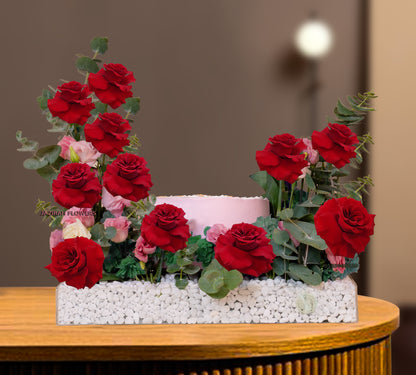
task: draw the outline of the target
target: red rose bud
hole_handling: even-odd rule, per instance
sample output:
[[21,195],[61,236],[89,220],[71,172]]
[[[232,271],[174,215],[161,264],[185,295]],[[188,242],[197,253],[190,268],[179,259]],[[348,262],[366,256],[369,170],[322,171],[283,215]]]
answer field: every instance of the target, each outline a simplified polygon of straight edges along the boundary
[[260,169],[267,171],[268,174],[278,180],[283,180],[291,184],[295,182],[302,174],[302,169],[308,165],[308,162],[302,152],[306,149],[306,146],[301,139],[297,139],[293,136],[289,134],[282,134],[269,138],[270,143],[267,144],[263,151],[256,151],[256,160]]
[[92,208],[101,198],[100,194],[102,189],[102,187],[98,179],[87,164],[77,163],[71,163],[62,167],[59,174],[52,184],[52,193],[54,198],[57,203],[66,208],[76,207],[83,208]]
[[185,213],[182,209],[170,204],[160,204],[162,205],[157,205],[151,213],[143,218],[141,229],[141,235],[147,243],[153,246],[157,246],[162,249],[173,253],[186,247],[187,241],[191,235],[189,228],[188,221],[185,217]]
[[118,108],[121,104],[125,103],[126,98],[133,97],[132,90],[131,92],[132,86],[128,84],[135,81],[135,79],[132,72],[128,71],[122,64],[104,64],[105,66],[96,73],[89,73],[88,82],[90,88],[96,95],[102,103],[109,104],[113,109]]
[[219,237],[214,248],[215,252],[215,257],[222,266],[228,270],[236,269],[242,273],[256,277],[273,269],[271,263],[276,256],[273,251],[270,241],[266,236],[266,230],[251,224],[242,223],[233,225],[231,229]]
[[129,144],[127,131],[131,130],[131,127],[127,120],[123,119],[118,113],[105,113],[99,115],[97,119],[91,124],[87,124],[84,129],[86,140],[92,143],[95,148],[100,152],[105,154],[112,158],[116,157],[123,149],[123,147]]
[[361,202],[350,198],[343,197],[341,198],[328,200],[320,207],[314,218],[317,234],[324,240],[334,256],[342,256],[352,258],[357,254],[363,252],[370,239],[370,235],[374,234],[374,219],[375,215],[369,214]]
[[120,196],[131,201],[138,201],[147,197],[150,189],[153,185],[151,181],[151,175],[149,174],[149,170],[146,166],[147,163],[145,159],[136,155],[128,153],[118,155],[116,159],[109,165],[108,165],[103,177],[103,184],[110,194],[114,196]]
[[91,93],[89,90],[87,85],[83,85],[75,81],[70,81],[58,87],[54,98],[48,100],[48,107],[53,117],[57,117],[71,124],[76,123],[74,124],[84,125],[90,116],[90,111],[96,107],[92,102],[92,99],[88,97]]
[[319,153],[325,161],[335,165],[336,168],[341,168],[350,162],[350,159],[356,158],[355,147],[359,142],[357,136],[346,125],[338,124],[330,124],[322,132],[314,131],[311,138],[313,146]]
[[80,289],[86,287],[92,288],[102,277],[103,264],[104,260],[104,256],[102,248],[95,242],[84,237],[77,237],[72,239],[67,239],[60,243],[52,249],[51,264],[45,267],[51,272],[52,276],[56,277],[59,282],[66,282],[67,285]]

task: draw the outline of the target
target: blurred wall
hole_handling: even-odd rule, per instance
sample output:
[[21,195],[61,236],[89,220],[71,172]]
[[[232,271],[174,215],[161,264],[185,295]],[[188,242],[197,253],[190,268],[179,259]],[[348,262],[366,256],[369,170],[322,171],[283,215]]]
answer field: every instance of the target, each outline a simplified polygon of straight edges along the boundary
[[104,57],[105,62],[121,62],[135,74],[134,95],[142,97],[142,108],[134,123],[134,130],[143,142],[143,155],[148,161],[156,194],[209,194],[258,195],[263,192],[247,177],[257,170],[255,151],[264,148],[268,137],[288,131],[299,137],[310,135],[307,96],[308,85],[306,65],[294,55],[292,43],[295,30],[313,11],[333,28],[336,40],[334,48],[318,67],[320,80],[318,110],[321,130],[326,126],[326,116],[330,115],[337,99],[358,92],[363,63],[360,54],[360,1],[300,0],[294,2],[270,0],[118,0],[74,0],[68,1],[38,0],[9,2],[3,4],[0,21],[2,39],[0,60],[2,120],[1,153],[1,195],[3,199],[1,220],[0,285],[56,285],[56,281],[43,267],[50,263],[49,238],[50,230],[34,212],[36,199],[51,200],[48,184],[34,172],[23,170],[22,163],[26,156],[16,152],[15,131],[21,129],[24,135],[45,145],[56,143],[56,136],[45,131],[49,126],[37,106],[36,98],[47,85],[55,87],[65,80],[81,79],[74,66],[76,53],[90,54],[89,41],[96,36],[107,36],[110,40],[109,50]]
[[401,1],[400,6],[387,0],[373,0],[371,10],[371,61],[370,66],[371,86],[379,96],[375,104],[378,110],[372,115],[371,122],[372,134],[376,143],[372,155],[372,173],[376,185],[372,194],[372,210],[376,215],[376,233],[371,244],[370,261],[370,294],[399,304],[416,304],[416,281],[415,274],[416,258],[415,223],[416,201],[414,191],[416,185],[415,160],[416,119],[414,113],[415,109],[416,63],[416,30],[414,16],[416,12],[416,2],[412,0]]

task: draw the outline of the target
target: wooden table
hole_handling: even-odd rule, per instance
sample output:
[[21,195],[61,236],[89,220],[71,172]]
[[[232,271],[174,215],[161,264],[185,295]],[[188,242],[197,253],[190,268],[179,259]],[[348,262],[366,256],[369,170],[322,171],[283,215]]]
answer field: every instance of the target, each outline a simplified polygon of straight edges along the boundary
[[359,323],[287,324],[167,325],[59,326],[55,325],[55,288],[0,288],[0,375],[30,375],[85,374],[91,375],[146,374],[214,374],[287,374],[299,375],[360,374],[391,374],[390,336],[399,325],[399,309],[393,304],[369,297],[359,296]]

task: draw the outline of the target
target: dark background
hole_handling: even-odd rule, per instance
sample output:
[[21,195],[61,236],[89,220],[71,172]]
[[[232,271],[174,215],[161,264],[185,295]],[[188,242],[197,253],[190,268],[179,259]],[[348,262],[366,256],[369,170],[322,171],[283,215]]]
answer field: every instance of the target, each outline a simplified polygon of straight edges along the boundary
[[2,193],[3,199],[1,220],[2,256],[0,264],[0,286],[56,286],[56,282],[43,267],[51,262],[48,242],[50,230],[34,212],[37,199],[52,200],[47,182],[32,171],[23,170],[22,162],[29,155],[16,152],[15,132],[19,129],[30,139],[39,140],[42,146],[56,143],[56,135],[47,133],[48,124],[37,105],[36,98],[48,85],[55,87],[64,80],[83,80],[75,69],[76,53],[91,55],[89,41],[96,36],[109,37],[109,49],[103,58],[104,62],[122,63],[135,74],[134,95],[142,98],[142,109],[135,118],[133,128],[143,144],[142,155],[147,159],[154,185],[152,193],[165,195],[186,194],[225,194],[239,196],[261,195],[261,190],[248,176],[258,170],[255,160],[255,151],[263,149],[269,136],[289,132],[298,137],[311,135],[308,64],[296,55],[293,45],[294,33],[313,11],[333,29],[335,40],[334,48],[321,62],[318,70],[319,82],[317,111],[320,130],[327,126],[326,117],[331,114],[337,99],[356,92],[362,88],[365,57],[362,52],[363,5],[361,1],[318,1],[220,0],[84,1],[42,1],[9,2],[1,16],[0,31],[3,36],[1,65],[2,79],[3,128],[1,133]]

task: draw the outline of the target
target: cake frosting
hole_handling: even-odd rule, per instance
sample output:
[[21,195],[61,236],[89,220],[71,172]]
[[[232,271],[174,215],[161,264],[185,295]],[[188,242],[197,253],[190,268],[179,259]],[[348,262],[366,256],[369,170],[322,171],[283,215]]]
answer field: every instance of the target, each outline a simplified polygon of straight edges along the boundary
[[222,224],[229,228],[234,224],[245,222],[246,223],[254,223],[259,216],[267,217],[270,213],[269,208],[269,202],[266,198],[258,197],[236,197],[223,195],[219,196],[195,195],[184,195],[180,196],[159,196],[156,200],[156,205],[167,203],[174,205],[183,209],[193,235],[204,235],[203,231],[207,226],[211,226],[215,224]]

